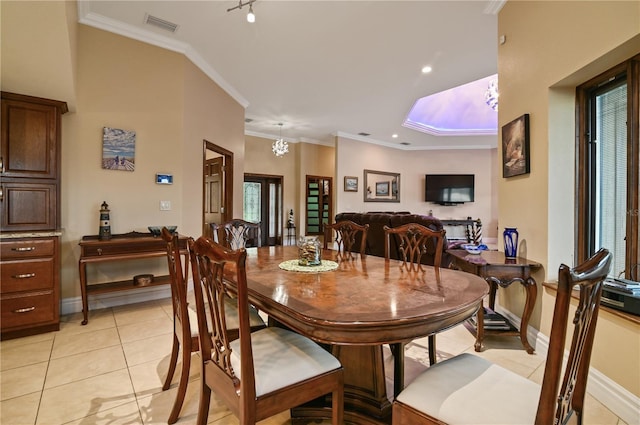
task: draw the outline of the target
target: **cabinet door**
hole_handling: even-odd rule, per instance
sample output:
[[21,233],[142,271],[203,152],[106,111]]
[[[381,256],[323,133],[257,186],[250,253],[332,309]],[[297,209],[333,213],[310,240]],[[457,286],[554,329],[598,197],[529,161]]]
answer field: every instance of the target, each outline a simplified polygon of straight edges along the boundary
[[55,106],[16,100],[9,100],[2,98],[2,163],[0,169],[3,177],[21,177],[54,179],[58,177],[57,163],[58,155],[59,109]]
[[56,218],[57,204],[57,185],[53,183],[26,182],[19,179],[4,181],[0,185],[0,210],[2,214],[2,220],[0,224],[0,230],[5,231],[28,230],[54,230],[57,226]]

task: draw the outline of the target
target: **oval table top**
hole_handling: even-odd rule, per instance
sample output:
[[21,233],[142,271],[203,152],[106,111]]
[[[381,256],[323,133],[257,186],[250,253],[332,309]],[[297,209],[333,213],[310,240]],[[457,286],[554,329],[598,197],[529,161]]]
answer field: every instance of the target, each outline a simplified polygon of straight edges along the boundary
[[321,259],[336,261],[338,266],[336,270],[310,273],[283,270],[279,266],[281,262],[297,258],[298,252],[295,246],[273,246],[247,249],[247,276],[250,301],[280,322],[320,342],[343,345],[375,345],[404,341],[432,334],[460,323],[473,315],[490,288],[483,279],[470,273],[422,265],[422,270],[409,270],[402,267],[402,262],[373,256],[356,256],[352,259],[341,259],[337,251],[323,250]]

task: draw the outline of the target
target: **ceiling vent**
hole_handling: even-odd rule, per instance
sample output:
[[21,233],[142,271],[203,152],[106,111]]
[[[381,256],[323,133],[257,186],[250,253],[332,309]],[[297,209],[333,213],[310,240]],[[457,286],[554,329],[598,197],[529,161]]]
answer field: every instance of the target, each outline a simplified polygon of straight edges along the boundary
[[249,118],[245,118],[245,123],[249,123],[253,121],[253,119]]
[[363,136],[370,136],[370,133],[363,132],[359,132],[358,135]]
[[144,23],[155,26],[162,29],[170,32],[175,33],[178,28],[177,24],[167,21],[149,14],[145,14]]

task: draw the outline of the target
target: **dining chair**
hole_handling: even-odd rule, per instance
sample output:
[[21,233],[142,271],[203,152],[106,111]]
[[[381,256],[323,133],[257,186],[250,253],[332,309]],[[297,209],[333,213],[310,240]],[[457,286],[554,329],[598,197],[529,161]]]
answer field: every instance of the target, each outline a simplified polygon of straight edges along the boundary
[[[405,388],[392,404],[393,425],[446,424],[534,424],[539,425],[566,424],[575,411],[577,423],[582,424],[584,403],[589,366],[603,283],[611,267],[612,256],[607,249],[601,249],[581,265],[572,269],[563,264],[559,267],[558,285],[548,351],[542,384],[538,384],[471,353],[460,354],[430,367]],[[562,372],[572,292],[575,287],[578,292],[578,304],[573,318],[574,330],[563,377]]]
[[234,250],[251,246],[254,247],[261,247],[261,222],[255,223],[246,221],[242,219],[233,219],[219,224],[211,223],[211,227],[214,241]]
[[[179,245],[179,237],[177,232],[171,233],[166,227],[161,230],[161,235],[166,244],[170,282],[174,325],[174,331],[171,356],[169,362],[169,368],[163,386],[163,391],[169,389],[177,366],[178,355],[182,352],[182,363],[177,392],[167,423],[172,424],[178,420],[187,389],[192,353],[199,350],[199,337],[196,312],[188,303],[187,286],[189,267],[189,255],[181,253]],[[231,339],[238,339],[238,313],[231,299],[227,299],[226,323]],[[250,312],[250,327],[252,331],[264,328],[266,325],[254,307]],[[183,254],[185,258],[184,268],[181,259]]]
[[353,248],[357,240],[360,239],[359,251],[361,256],[365,256],[367,233],[369,228],[369,224],[361,225],[349,220],[343,220],[332,224],[328,223],[324,223],[324,241],[323,248],[328,249],[329,241],[333,240],[333,232],[336,231],[336,237],[335,242],[337,246],[337,250],[342,254],[350,254],[354,252]]
[[[410,270],[417,271],[422,270],[421,260],[424,255],[434,249],[434,267],[440,267],[443,247],[446,231],[443,229],[436,231],[417,223],[408,223],[403,225],[391,228],[384,225],[385,237],[385,258],[390,259],[390,240],[393,235],[397,238],[396,242],[403,262],[402,266]],[[407,341],[389,345],[394,358],[394,396],[397,396],[404,385],[404,351]],[[430,365],[436,364],[436,334],[428,336],[428,352]]]
[[[251,333],[249,327],[249,307],[246,265],[247,252],[244,248],[233,251],[207,238],[201,237],[194,241],[192,237],[188,242],[193,274],[199,334],[212,336],[200,339],[201,390],[197,421],[199,425],[206,425],[212,391],[238,418],[241,425],[254,424],[258,421],[322,396],[330,394],[332,406],[332,425],[341,425],[343,421],[344,373],[340,362],[326,350],[308,338],[289,330],[277,327],[270,327]],[[228,307],[223,300],[226,294],[233,294],[236,300],[239,317],[239,339],[232,341],[225,326],[225,312]],[[213,319],[207,322],[207,311]]]

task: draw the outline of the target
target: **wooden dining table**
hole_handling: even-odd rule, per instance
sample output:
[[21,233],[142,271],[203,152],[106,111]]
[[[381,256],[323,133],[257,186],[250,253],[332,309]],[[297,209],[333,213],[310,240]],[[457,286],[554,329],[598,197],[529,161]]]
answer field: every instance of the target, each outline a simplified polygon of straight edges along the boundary
[[[391,403],[386,390],[383,351],[383,345],[404,342],[436,333],[465,321],[477,312],[482,299],[488,294],[488,286],[483,279],[472,274],[454,270],[422,266],[418,269],[409,269],[399,261],[372,256],[343,256],[334,250],[322,250],[322,260],[337,262],[337,268],[331,271],[302,272],[283,270],[279,265],[287,260],[297,259],[298,253],[297,247],[272,246],[247,249],[247,277],[250,302],[269,315],[270,321],[285,326],[324,344],[340,361],[345,371],[345,422],[352,424],[391,424]],[[291,410],[292,423],[300,423],[331,417],[330,403],[323,399]],[[396,371],[396,388],[401,388],[404,383],[403,370]]]

